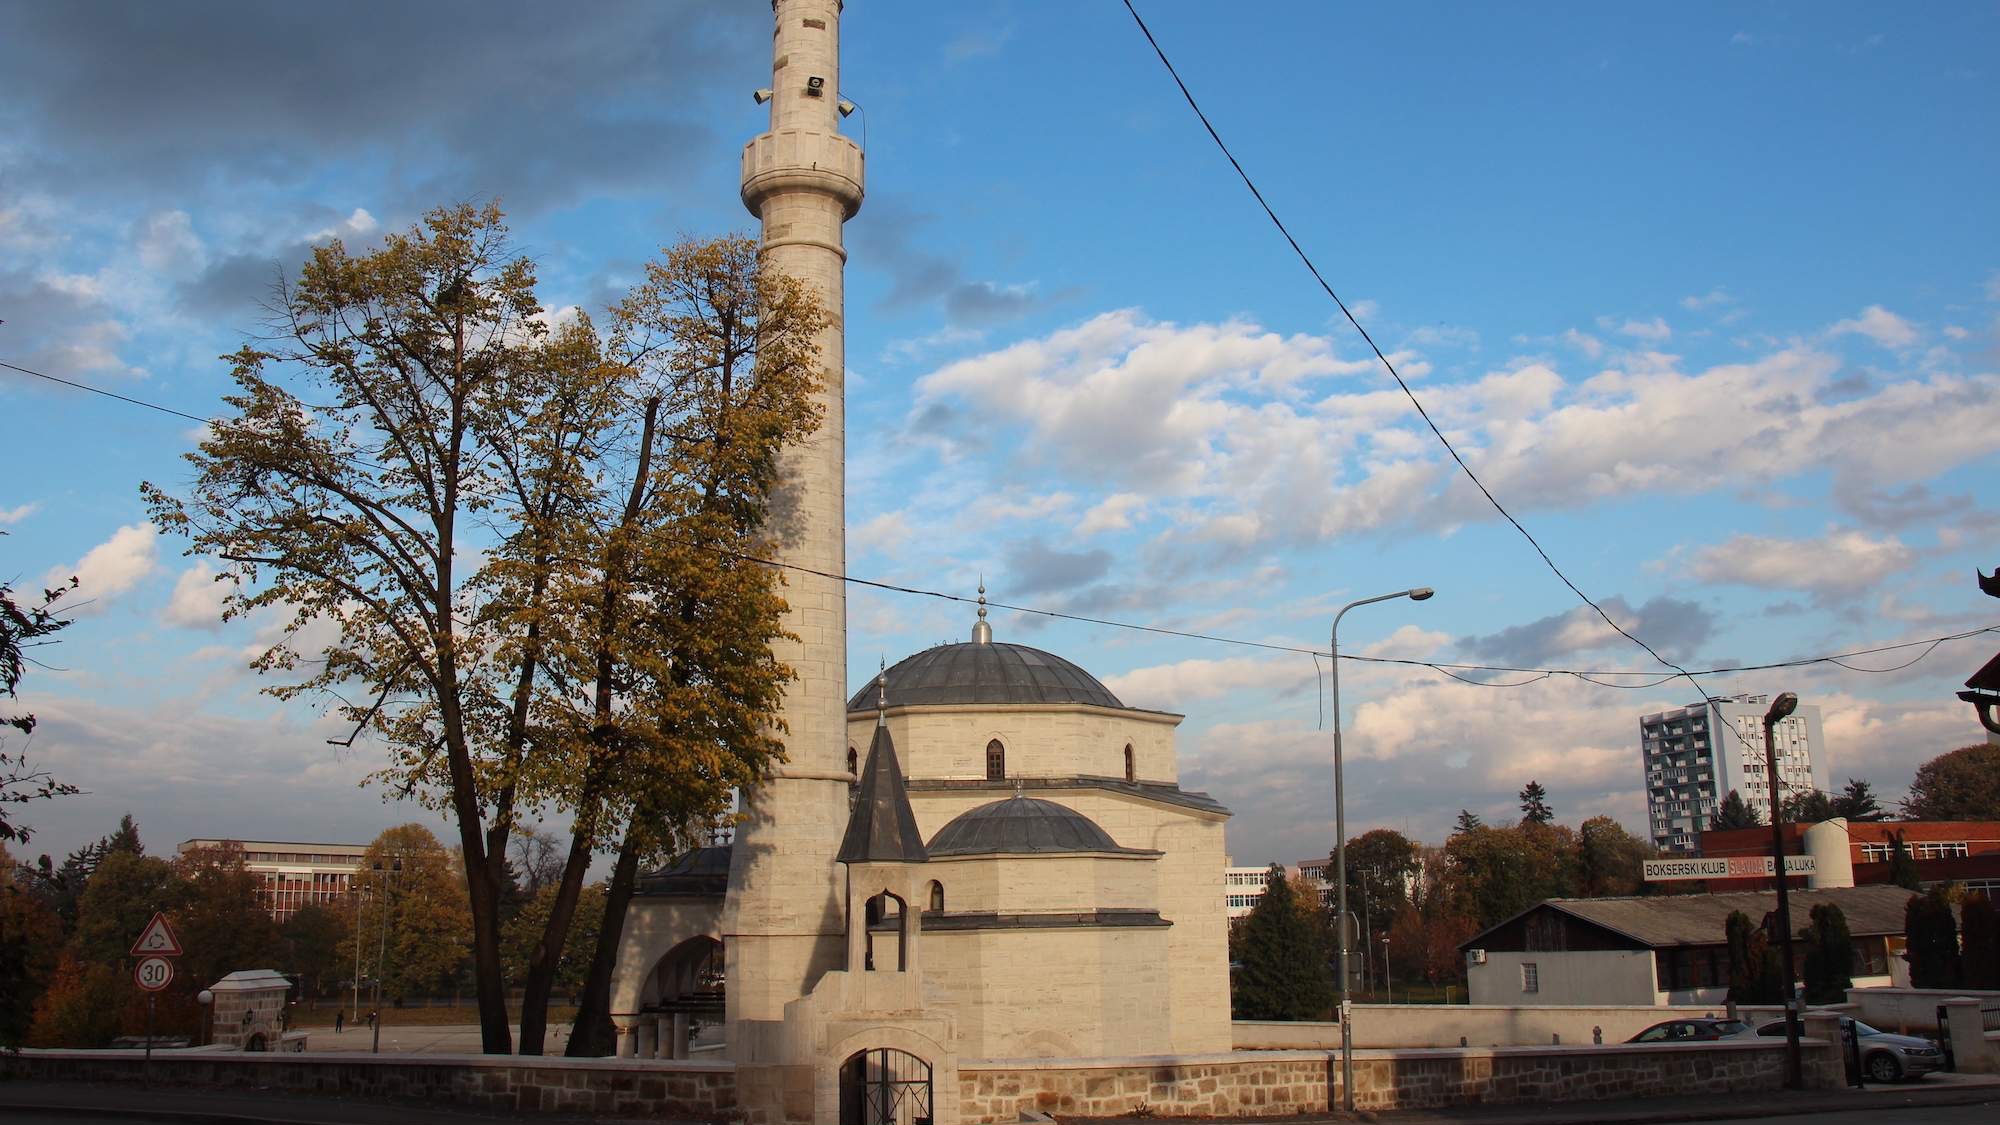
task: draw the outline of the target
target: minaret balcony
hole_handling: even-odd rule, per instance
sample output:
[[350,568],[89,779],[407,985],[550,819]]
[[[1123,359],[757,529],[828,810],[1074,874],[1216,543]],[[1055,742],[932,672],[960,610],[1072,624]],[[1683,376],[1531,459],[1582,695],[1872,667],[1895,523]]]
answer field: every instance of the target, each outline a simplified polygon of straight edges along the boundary
[[857,143],[842,135],[815,130],[782,129],[758,135],[744,147],[741,163],[741,198],[753,215],[760,215],[764,199],[781,192],[810,191],[831,195],[842,203],[846,217],[851,218],[860,208],[864,189],[864,157]]

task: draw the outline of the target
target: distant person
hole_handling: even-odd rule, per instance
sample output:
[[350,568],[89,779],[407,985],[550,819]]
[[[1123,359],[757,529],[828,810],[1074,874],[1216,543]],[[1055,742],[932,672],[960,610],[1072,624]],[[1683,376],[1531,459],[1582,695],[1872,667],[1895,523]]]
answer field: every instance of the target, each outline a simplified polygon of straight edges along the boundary
[[336,1011],[334,1023],[334,1028],[337,1035],[342,1032],[344,1024],[344,1009]]
[[367,1015],[367,1023],[372,1030],[375,1026],[377,1021],[377,1010],[372,1008]]

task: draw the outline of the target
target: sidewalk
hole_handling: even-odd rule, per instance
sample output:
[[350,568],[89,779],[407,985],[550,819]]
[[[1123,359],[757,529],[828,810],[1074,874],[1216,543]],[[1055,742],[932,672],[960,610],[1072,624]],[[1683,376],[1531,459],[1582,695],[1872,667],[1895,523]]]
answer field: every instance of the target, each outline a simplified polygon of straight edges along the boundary
[[556,1115],[502,1115],[400,1103],[243,1090],[217,1091],[170,1087],[145,1088],[134,1084],[24,1081],[0,1081],[0,1125],[19,1112],[51,1117],[129,1118],[145,1122],[204,1123],[211,1125],[262,1125],[281,1122],[287,1125],[490,1125],[497,1122],[529,1119],[548,1125],[577,1125],[590,1119]]

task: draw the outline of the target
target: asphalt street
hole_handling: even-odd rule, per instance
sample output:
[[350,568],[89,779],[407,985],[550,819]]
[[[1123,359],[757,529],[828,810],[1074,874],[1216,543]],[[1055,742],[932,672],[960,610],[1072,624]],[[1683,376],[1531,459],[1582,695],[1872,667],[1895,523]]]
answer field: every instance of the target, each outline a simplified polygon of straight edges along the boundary
[[[1874,1108],[1844,1112],[1759,1117],[1733,1119],[1741,1125],[1784,1122],[1793,1125],[1809,1120],[1813,1125],[1945,1125],[1989,1125],[2000,1118],[2000,1099],[1990,1103],[1954,1106],[1914,1106],[1895,1108]],[[1694,1118],[1679,1122],[1665,1122],[1658,1125],[1690,1125],[1694,1122],[1715,1120],[1711,1118]]]

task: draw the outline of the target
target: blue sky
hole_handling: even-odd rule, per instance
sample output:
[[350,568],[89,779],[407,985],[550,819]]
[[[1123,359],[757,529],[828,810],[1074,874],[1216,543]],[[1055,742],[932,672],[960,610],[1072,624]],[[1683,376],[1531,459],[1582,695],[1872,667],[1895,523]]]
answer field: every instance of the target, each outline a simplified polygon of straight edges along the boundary
[[[1991,485],[2000,457],[2000,210],[1993,207],[1996,6],[1734,5],[1210,5],[1153,0],[1139,8],[1265,193],[1490,486],[1619,621],[1692,668],[1778,660],[1923,638],[2000,621],[1971,572],[2000,565]],[[1318,645],[1343,601],[1421,582],[1439,597],[1358,609],[1342,629],[1346,649],[1413,658],[1571,668],[1649,668],[1646,655],[1601,628],[1469,487],[1246,195],[1114,0],[968,5],[855,0],[843,20],[849,134],[867,137],[870,197],[848,232],[850,572],[969,596],[981,573],[999,601],[1279,643]],[[288,6],[12,5],[0,58],[16,92],[0,106],[0,359],[202,415],[216,410],[227,372],[214,357],[260,329],[259,299],[315,240],[365,245],[442,201],[499,198],[541,269],[546,304],[601,309],[664,241],[749,227],[736,195],[737,149],[764,125],[747,92],[768,82],[768,14],[759,3],[594,5],[585,21],[544,5],[354,5],[341,20]],[[74,848],[132,810],[157,846],[197,834],[357,839],[422,812],[358,787],[376,752],[334,750],[314,708],[265,700],[244,664],[275,622],[216,623],[199,564],[146,525],[137,482],[183,482],[193,424],[4,373],[0,569],[22,586],[78,571],[92,602],[23,695],[44,720],[31,752],[90,795],[33,810],[37,851]],[[1508,817],[1522,782],[1540,778],[1564,820],[1605,812],[1643,829],[1637,716],[1694,698],[1686,682],[1620,692],[1559,677],[1508,690],[1359,665],[1344,670],[1352,825],[1392,825],[1438,841],[1460,807]],[[1312,661],[1293,655],[998,614],[997,636],[1054,650],[1095,671],[1131,704],[1181,711],[1182,777],[1236,808],[1230,848],[1242,863],[1322,854],[1332,841],[1328,747]],[[1710,692],[1794,690],[1823,707],[1832,778],[1865,777],[1893,795],[1920,761],[1980,736],[1952,689],[1996,647],[1991,636],[1950,644],[1894,675],[1819,668],[1705,678]],[[969,629],[970,612],[936,601],[857,591],[849,620],[854,674]]]

